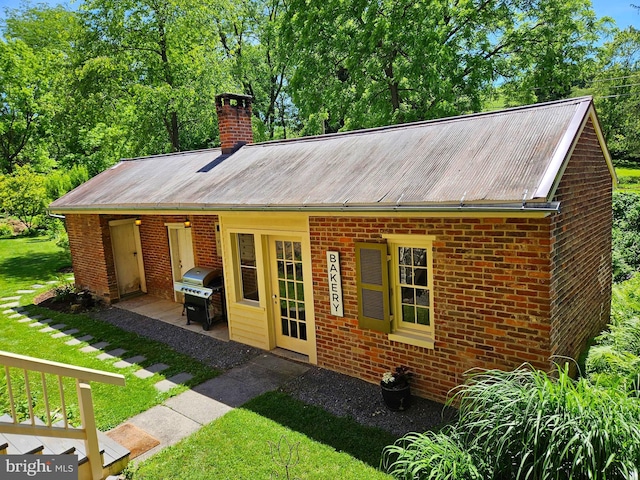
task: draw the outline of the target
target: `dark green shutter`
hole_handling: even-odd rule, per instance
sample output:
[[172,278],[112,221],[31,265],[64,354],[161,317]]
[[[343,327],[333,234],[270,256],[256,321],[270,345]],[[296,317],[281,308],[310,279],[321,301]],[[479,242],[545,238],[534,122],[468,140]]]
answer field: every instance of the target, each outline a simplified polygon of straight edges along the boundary
[[389,288],[387,256],[387,245],[374,243],[356,243],[356,279],[358,299],[358,313],[359,327],[387,333],[391,331],[389,300]]

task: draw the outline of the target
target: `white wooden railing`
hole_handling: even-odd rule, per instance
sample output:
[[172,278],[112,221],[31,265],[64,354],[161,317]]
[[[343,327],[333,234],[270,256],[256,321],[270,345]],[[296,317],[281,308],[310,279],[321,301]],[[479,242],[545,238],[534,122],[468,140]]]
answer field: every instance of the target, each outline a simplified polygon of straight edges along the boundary
[[[3,365],[10,412],[13,422],[0,422],[0,433],[31,435],[62,438],[79,439],[84,441],[87,457],[90,467],[92,479],[97,480],[103,476],[101,455],[98,440],[90,383],[91,381],[124,386],[125,380],[123,375],[64,364],[6,352],[0,350],[0,365]],[[77,400],[81,422],[80,428],[71,427],[68,422],[68,408],[65,401],[63,378],[75,378]],[[44,416],[44,425],[37,424],[34,412],[32,386],[35,382],[40,383]],[[14,376],[21,373],[24,389],[24,397],[16,398],[18,386],[11,378],[11,369],[14,369]],[[22,423],[18,421],[17,408],[23,401],[28,407],[28,419]],[[46,375],[50,375],[57,385],[54,389],[58,392],[50,392]],[[56,413],[52,412],[51,402],[54,398],[59,400],[59,407],[56,407]]]

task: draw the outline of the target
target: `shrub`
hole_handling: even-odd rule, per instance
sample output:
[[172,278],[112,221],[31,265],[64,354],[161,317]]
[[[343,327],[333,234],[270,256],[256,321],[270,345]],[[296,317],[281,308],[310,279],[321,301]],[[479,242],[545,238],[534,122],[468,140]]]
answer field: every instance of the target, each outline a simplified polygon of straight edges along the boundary
[[635,193],[614,192],[613,197],[613,217],[612,240],[612,250],[614,281],[619,282],[626,280],[631,277],[633,273],[640,270],[640,195]]
[[0,223],[0,238],[9,238],[13,236],[13,228],[9,225],[6,223]]
[[397,478],[416,479],[523,479],[539,480],[621,479],[637,478],[640,461],[640,406],[637,400],[616,389],[605,389],[593,384],[586,379],[571,380],[567,368],[559,369],[555,377],[526,366],[510,372],[492,370],[473,374],[450,400],[459,402],[459,418],[455,425],[437,435],[430,433],[408,435],[383,451],[383,467]]

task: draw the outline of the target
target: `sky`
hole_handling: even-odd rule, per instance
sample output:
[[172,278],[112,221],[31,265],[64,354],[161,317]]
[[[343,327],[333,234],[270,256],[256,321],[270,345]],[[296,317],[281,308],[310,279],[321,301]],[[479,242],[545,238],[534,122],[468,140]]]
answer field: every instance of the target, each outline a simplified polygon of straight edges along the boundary
[[[630,4],[640,5],[640,0],[592,0],[593,7],[598,17],[607,16],[614,18],[617,26],[622,29],[632,25],[636,28],[640,29],[640,10],[633,8]],[[22,2],[22,0],[0,0],[0,19],[4,18],[4,11],[6,7],[13,8],[17,8]],[[74,4],[73,0],[43,0],[40,2],[36,0],[30,3],[47,3],[51,5],[63,4],[69,6]]]

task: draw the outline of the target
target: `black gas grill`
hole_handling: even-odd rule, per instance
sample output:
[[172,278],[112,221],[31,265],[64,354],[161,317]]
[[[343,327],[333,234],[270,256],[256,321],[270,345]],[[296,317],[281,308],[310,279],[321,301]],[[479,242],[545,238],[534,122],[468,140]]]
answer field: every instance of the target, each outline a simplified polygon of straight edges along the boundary
[[224,292],[222,278],[219,270],[201,267],[194,267],[186,272],[180,281],[174,283],[174,290],[184,294],[184,304],[183,315],[186,311],[187,321],[188,325],[192,321],[201,323],[204,330],[208,330],[216,319],[215,311],[212,299],[215,294],[220,294],[220,307],[222,311],[221,317],[224,318]]

